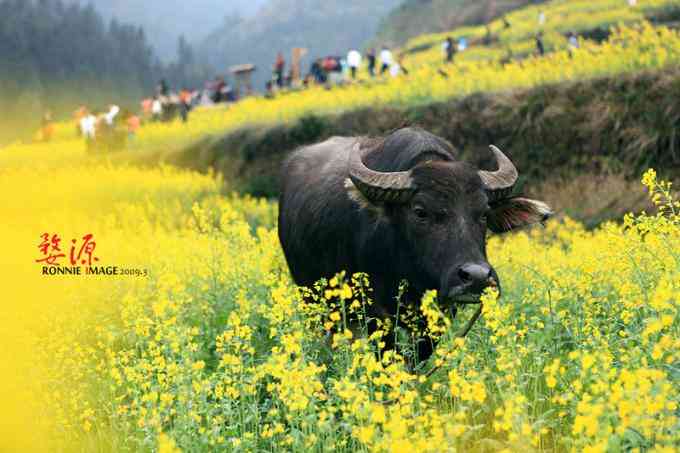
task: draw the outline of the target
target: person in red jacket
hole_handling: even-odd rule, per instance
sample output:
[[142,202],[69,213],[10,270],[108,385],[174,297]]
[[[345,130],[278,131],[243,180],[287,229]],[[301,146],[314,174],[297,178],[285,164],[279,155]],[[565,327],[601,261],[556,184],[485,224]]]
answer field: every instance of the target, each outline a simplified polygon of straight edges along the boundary
[[284,82],[284,78],[283,76],[285,68],[285,60],[282,53],[280,51],[277,55],[276,60],[274,67],[274,72],[276,76],[276,82],[279,87],[283,87]]

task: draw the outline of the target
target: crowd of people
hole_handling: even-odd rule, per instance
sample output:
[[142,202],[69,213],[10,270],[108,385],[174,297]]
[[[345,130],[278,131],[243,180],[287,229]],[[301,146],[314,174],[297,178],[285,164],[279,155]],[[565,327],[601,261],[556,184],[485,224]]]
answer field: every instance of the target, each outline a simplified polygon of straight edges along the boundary
[[[369,49],[364,56],[357,48],[350,49],[346,55],[331,55],[315,59],[311,64],[309,70],[305,76],[300,79],[300,84],[305,87],[314,84],[330,86],[337,85],[350,81],[356,81],[359,77],[359,72],[365,60],[367,75],[371,78],[388,74],[394,78],[402,74],[408,74],[408,70],[404,67],[401,55],[395,57],[389,47],[383,46],[377,54],[375,49]],[[296,82],[293,76],[293,67],[286,71],[286,62],[283,54],[279,52],[273,65],[272,78],[265,86],[267,93],[271,93],[275,90],[292,87]]]
[[[295,72],[292,66],[286,72],[286,61],[282,52],[278,52],[272,68],[272,78],[266,84],[266,96],[272,97],[275,91],[282,89],[294,87],[306,87],[314,83],[329,87],[345,83],[353,82],[358,79],[361,68],[365,67],[369,79],[387,75],[394,77],[409,73],[403,62],[404,53],[395,55],[388,46],[383,46],[377,53],[375,48],[368,49],[364,55],[356,48],[350,49],[345,56],[329,56],[318,58],[313,61],[307,74],[297,82],[294,76]],[[454,63],[457,54],[466,50],[469,44],[466,37],[455,38],[448,35],[442,43],[443,60],[445,64]],[[546,12],[540,9],[537,19],[537,32],[534,36],[535,44],[535,55],[540,57],[546,54],[543,30],[548,20]],[[576,33],[571,31],[566,34],[567,42],[567,49],[571,57],[580,46],[580,42]],[[470,45],[490,45],[499,38],[493,34],[487,24],[487,34],[480,40],[470,43]],[[499,62],[504,65],[517,58],[509,47],[506,55],[500,58]],[[500,20],[503,30],[513,28],[507,17],[501,16]],[[625,0],[629,7],[636,7],[638,0]],[[446,71],[440,69],[439,73],[448,78]]]
[[122,109],[117,105],[113,104],[102,110],[91,110],[84,106],[78,109],[75,113],[77,134],[85,140],[87,151],[91,153],[98,152],[108,152],[122,149],[134,143],[134,139],[141,125],[141,118],[136,114],[126,109]]
[[[103,109],[93,109],[83,105],[73,113],[77,135],[84,139],[87,151],[91,153],[116,151],[134,147],[137,134],[141,126],[145,123],[166,122],[179,118],[184,122],[188,121],[189,113],[197,104],[200,93],[184,88],[178,92],[172,92],[165,80],[161,80],[156,88],[154,95],[141,101],[137,112],[122,108],[116,104],[111,104]],[[51,141],[54,129],[49,112],[43,120],[42,131],[42,141]]]

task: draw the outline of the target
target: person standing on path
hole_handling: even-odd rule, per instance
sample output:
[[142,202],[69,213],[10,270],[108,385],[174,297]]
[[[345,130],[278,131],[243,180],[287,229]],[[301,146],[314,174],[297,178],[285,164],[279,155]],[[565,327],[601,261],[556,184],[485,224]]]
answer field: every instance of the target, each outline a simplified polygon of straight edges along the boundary
[[456,45],[451,37],[447,37],[443,45],[445,54],[446,56],[446,62],[449,63],[453,62],[454,56],[456,52]]
[[574,32],[570,31],[567,35],[568,43],[567,47],[568,49],[568,54],[570,58],[573,58],[574,54],[574,53],[578,48],[579,50],[580,44],[577,36]]
[[180,115],[183,122],[186,123],[188,120],[188,116],[191,109],[192,99],[193,97],[191,92],[185,87],[181,90],[179,95],[180,111]]
[[383,47],[380,53],[381,67],[381,75],[382,75],[389,70],[393,63],[393,58],[392,53],[387,46],[383,46]]
[[355,49],[353,49],[348,52],[347,59],[347,63],[349,67],[352,80],[356,80],[357,71],[361,64],[362,57],[359,51]]
[[95,151],[96,126],[97,120],[96,116],[93,113],[86,109],[83,116],[80,121],[80,127],[81,133],[84,139],[86,144],[86,148],[87,152],[91,152]]
[[371,78],[375,77],[376,59],[376,55],[375,51],[372,47],[368,52],[367,54],[368,66],[368,71]]
[[278,52],[275,63],[274,68],[274,72],[276,76],[276,82],[280,89],[284,84],[284,80],[285,60],[283,56],[282,52]]
[[137,132],[141,125],[141,121],[138,115],[130,112],[127,112],[125,116],[127,118],[126,123],[128,135],[128,146],[131,148],[135,146],[136,136]]
[[542,33],[538,33],[535,38],[537,51],[539,56],[543,56],[545,54],[545,50],[544,45],[542,38]]

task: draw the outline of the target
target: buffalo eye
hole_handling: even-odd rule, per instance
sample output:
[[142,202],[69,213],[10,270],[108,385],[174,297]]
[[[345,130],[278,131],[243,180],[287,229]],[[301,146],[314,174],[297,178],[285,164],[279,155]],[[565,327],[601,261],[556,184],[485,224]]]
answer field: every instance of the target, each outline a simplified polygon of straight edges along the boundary
[[416,206],[413,208],[413,212],[418,219],[422,220],[426,220],[428,217],[428,212],[421,206]]

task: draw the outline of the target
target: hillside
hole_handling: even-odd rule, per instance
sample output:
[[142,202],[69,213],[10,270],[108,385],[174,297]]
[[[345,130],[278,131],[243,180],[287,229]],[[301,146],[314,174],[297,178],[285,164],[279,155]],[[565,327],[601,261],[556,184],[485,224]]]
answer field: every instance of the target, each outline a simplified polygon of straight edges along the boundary
[[[680,113],[675,106],[680,100],[664,93],[675,93],[680,75],[673,67],[680,58],[680,35],[673,30],[648,24],[644,19],[677,17],[678,9],[672,1],[656,0],[636,9],[608,0],[596,2],[571,2],[555,1],[542,5],[548,16],[544,29],[547,54],[539,58],[533,54],[533,28],[539,6],[530,6],[506,15],[512,26],[509,30],[498,20],[489,24],[494,37],[488,44],[481,40],[486,32],[484,26],[453,30],[471,37],[474,46],[457,56],[455,64],[444,66],[439,48],[410,52],[420,46],[441,42],[443,34],[422,35],[408,42],[403,60],[410,70],[409,76],[368,81],[330,89],[319,87],[280,94],[272,99],[249,99],[224,112],[214,111],[201,129],[190,130],[195,142],[174,154],[165,149],[157,155],[140,156],[141,160],[164,160],[203,170],[213,168],[223,173],[232,188],[259,195],[276,196],[278,167],[282,159],[294,148],[335,135],[378,135],[407,123],[423,127],[447,138],[466,155],[473,157],[490,143],[500,144],[515,158],[530,186],[552,194],[554,205],[576,217],[594,223],[618,217],[631,208],[640,208],[640,192],[631,190],[629,181],[650,165],[669,175],[680,167],[676,129]],[[601,26],[609,38],[602,43],[581,38],[579,50],[568,52],[564,32],[573,29],[581,33]],[[590,197],[583,187],[606,187],[611,196]],[[612,23],[629,23],[627,27],[609,29]],[[177,137],[175,143],[186,143],[187,135]],[[502,61],[509,49],[515,58]]]
[[[603,43],[582,41],[580,50],[570,53],[566,48],[566,40],[559,30],[549,31],[548,53],[540,58],[531,55],[533,43],[530,36],[526,36],[519,12],[509,15],[515,25],[512,30],[491,46],[477,45],[456,56],[456,64],[444,65],[439,51],[435,50],[408,55],[403,59],[410,69],[409,76],[368,79],[363,70],[360,82],[335,87],[311,86],[307,89],[281,92],[272,98],[251,97],[229,107],[195,111],[188,128],[167,130],[163,125],[149,127],[144,137],[160,149],[176,148],[210,135],[224,135],[243,127],[293,123],[305,116],[331,114],[367,109],[381,109],[388,106],[404,108],[446,101],[482,92],[498,92],[535,87],[562,82],[603,77],[613,77],[638,71],[664,68],[680,60],[680,34],[666,28],[655,28],[648,24],[640,25],[649,11],[640,9],[627,16],[632,26],[616,29],[610,39]],[[611,1],[595,3],[604,8],[595,15],[594,21],[613,20],[623,17],[620,11],[606,9]],[[581,6],[570,15],[563,13],[557,24],[570,24],[574,21],[584,22],[585,6]],[[519,57],[503,62],[506,43]],[[662,8],[674,2],[656,0],[654,8]],[[430,42],[438,40],[435,35],[421,38]],[[492,28],[499,27],[494,21]]]
[[409,39],[423,34],[441,32],[463,26],[484,24],[512,10],[531,4],[540,3],[540,0],[407,0],[390,12],[388,16],[382,21],[375,39],[376,43],[386,42],[401,45]]
[[288,61],[292,47],[309,48],[310,54],[304,59],[303,66],[306,71],[313,58],[330,54],[343,55],[351,48],[360,46],[373,36],[380,20],[389,10],[399,3],[399,0],[376,0],[369,2],[361,0],[332,0],[321,2],[314,0],[273,0],[268,3],[253,17],[245,18],[234,16],[227,19],[223,25],[210,33],[200,46],[200,52],[207,62],[224,72],[231,65],[243,63],[254,63],[258,68],[255,78],[256,89],[261,90],[266,80],[271,78],[272,66],[278,51],[282,51]]

